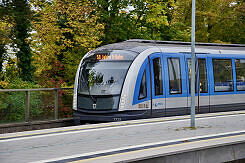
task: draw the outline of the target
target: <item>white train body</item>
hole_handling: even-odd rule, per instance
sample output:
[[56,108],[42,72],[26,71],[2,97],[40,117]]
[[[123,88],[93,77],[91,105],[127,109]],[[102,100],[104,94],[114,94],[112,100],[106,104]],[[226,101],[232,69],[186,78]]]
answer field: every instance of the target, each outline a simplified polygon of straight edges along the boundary
[[[77,121],[116,121],[143,118],[188,114],[190,110],[190,92],[189,83],[190,69],[189,61],[191,48],[188,43],[139,40],[130,40],[124,42],[104,46],[90,52],[84,56],[78,68],[74,88],[74,97],[73,101],[74,117]],[[217,44],[199,44],[196,46],[197,64],[197,85],[196,96],[197,112],[201,113],[245,109],[245,45],[227,45],[225,46]]]

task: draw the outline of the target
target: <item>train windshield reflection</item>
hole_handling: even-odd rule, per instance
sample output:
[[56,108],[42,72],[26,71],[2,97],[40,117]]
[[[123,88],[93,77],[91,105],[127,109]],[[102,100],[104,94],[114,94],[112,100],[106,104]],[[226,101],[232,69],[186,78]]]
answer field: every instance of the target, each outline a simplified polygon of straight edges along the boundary
[[79,90],[78,92],[79,94],[90,95],[119,95],[121,90],[124,79],[131,62],[125,61],[121,62],[84,62],[81,69],[80,74]]

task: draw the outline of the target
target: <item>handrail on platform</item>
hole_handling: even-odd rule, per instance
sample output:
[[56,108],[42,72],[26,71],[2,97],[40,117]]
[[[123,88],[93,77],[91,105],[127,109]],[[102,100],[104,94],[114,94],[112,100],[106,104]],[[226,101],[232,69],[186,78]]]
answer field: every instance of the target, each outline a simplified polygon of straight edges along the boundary
[[25,122],[29,122],[30,118],[30,92],[33,91],[55,91],[54,95],[55,99],[54,106],[54,119],[58,119],[58,109],[59,103],[58,99],[59,97],[59,93],[58,95],[59,90],[71,90],[74,88],[36,88],[34,89],[0,89],[0,93],[3,92],[26,92],[26,98],[25,102],[26,106],[25,113]]

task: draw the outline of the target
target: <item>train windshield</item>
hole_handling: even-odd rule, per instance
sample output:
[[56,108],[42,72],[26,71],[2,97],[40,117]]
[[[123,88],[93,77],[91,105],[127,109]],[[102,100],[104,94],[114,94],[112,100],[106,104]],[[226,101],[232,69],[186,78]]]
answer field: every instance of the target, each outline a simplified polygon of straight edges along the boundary
[[83,60],[80,71],[78,90],[78,108],[88,111],[94,110],[93,111],[111,110],[114,111],[118,109],[119,102],[120,98],[120,95],[125,78],[128,70],[132,62],[137,55],[137,53],[131,51],[121,50],[113,50],[107,51],[103,50],[88,54]]
[[89,95],[119,95],[121,90],[124,79],[131,62],[127,61],[115,61],[111,62],[95,61],[85,61],[82,66],[81,68],[80,75],[80,84],[78,93],[80,94]]

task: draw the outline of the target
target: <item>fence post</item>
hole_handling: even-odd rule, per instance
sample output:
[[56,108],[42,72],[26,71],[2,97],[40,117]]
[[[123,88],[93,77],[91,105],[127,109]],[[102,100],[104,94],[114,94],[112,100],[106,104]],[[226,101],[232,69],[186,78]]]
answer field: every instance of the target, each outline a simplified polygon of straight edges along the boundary
[[25,122],[28,122],[30,117],[30,91],[26,91],[26,104],[25,117]]
[[60,90],[56,89],[55,92],[55,103],[54,114],[54,118],[57,119],[58,119],[58,97],[59,99],[58,92]]

